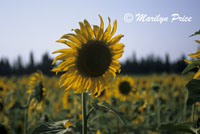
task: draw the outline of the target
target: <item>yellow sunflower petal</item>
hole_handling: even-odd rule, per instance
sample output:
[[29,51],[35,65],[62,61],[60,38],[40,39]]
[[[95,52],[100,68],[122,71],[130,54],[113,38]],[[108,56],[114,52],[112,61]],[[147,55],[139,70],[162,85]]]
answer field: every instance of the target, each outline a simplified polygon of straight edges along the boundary
[[109,36],[111,30],[111,26],[110,22],[111,22],[110,18],[108,17],[109,22],[108,26],[105,31],[104,34],[104,40],[106,41]]
[[63,69],[63,71],[67,71],[72,68],[76,66],[76,64],[72,63],[71,64],[67,64],[69,65]]
[[100,25],[100,27],[98,35],[97,40],[101,40],[103,36],[104,28],[104,23],[102,18],[99,14],[100,22],[101,20]]
[[116,19],[113,23],[113,26],[112,31],[110,35],[107,39],[107,41],[109,41],[115,33],[117,29],[117,21]]
[[60,49],[55,51],[54,50],[53,54],[58,53],[64,53],[66,54],[73,53],[77,52],[71,49]]
[[118,53],[120,54],[115,54],[113,57],[113,59],[119,59],[122,55],[122,53]]
[[186,63],[191,64],[192,62],[188,60],[184,60]]
[[72,29],[72,32],[73,30],[82,41],[84,43],[88,42],[87,41],[87,38],[82,35],[80,30],[78,29]]
[[96,40],[98,38],[99,28],[99,26],[95,25],[93,25],[93,32],[95,36]]
[[118,44],[109,46],[109,48],[113,50],[114,51],[121,50],[126,46],[122,43]]
[[60,64],[59,65],[58,67],[62,69],[69,65],[70,63],[74,63],[76,59],[75,57],[71,57],[69,58],[65,61]]
[[113,53],[116,54],[123,53],[124,52],[123,48],[122,50],[113,50]]
[[58,40],[55,42],[63,43],[72,48],[73,49],[75,49],[79,47],[78,45],[70,41],[62,40]]
[[198,53],[193,53],[188,55],[188,56],[193,57],[199,57],[200,56],[200,52],[196,52]]
[[200,76],[200,68],[196,74],[195,74],[193,78],[196,79]]
[[119,42],[122,37],[124,37],[124,35],[120,34],[116,36],[111,39],[108,43],[109,46],[113,45]]
[[79,39],[77,35],[71,33],[63,35],[60,39],[67,39],[73,42],[79,46],[82,44],[81,39]]
[[93,31],[88,21],[85,19],[84,22],[85,26],[89,36],[90,37],[88,38],[93,40],[94,38],[93,39],[94,36]]
[[50,71],[56,72],[56,74],[61,71],[60,68],[54,68]]
[[76,77],[77,71],[74,71],[74,69],[69,70],[66,74],[65,72],[63,75],[61,75],[59,83],[59,85],[63,85],[64,82],[69,78],[73,76]]
[[52,65],[55,64],[56,61],[59,60],[65,60],[73,55],[73,53],[66,53],[68,54],[62,53],[64,54],[61,54],[55,57],[55,58],[52,63]]
[[117,69],[110,66],[109,65],[109,69],[114,72],[117,72]]
[[77,77],[78,76],[74,75],[73,76],[66,78],[62,84],[61,82],[61,87],[70,86],[71,88],[70,84],[71,86],[71,82],[72,84],[75,80],[76,82]]
[[84,38],[88,40],[88,34],[86,29],[83,23],[81,22],[79,22],[80,27],[80,31]]
[[89,88],[90,90],[91,84],[92,83],[90,78],[88,78],[87,82],[88,80],[88,85],[87,85],[86,90],[88,93]]

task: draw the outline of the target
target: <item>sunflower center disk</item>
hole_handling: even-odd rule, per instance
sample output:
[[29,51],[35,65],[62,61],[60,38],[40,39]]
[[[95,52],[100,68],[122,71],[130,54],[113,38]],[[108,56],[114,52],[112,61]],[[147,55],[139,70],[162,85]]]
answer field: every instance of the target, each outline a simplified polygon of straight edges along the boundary
[[119,89],[120,93],[125,94],[123,95],[128,95],[131,90],[131,86],[130,86],[129,82],[125,81],[123,82],[121,82],[119,86]]
[[82,45],[82,47],[78,52],[77,63],[77,67],[79,71],[82,75],[84,75],[88,77],[97,77],[101,76],[106,72],[110,65],[112,60],[111,61],[112,56],[110,51],[106,44],[102,41],[88,41],[87,43]]

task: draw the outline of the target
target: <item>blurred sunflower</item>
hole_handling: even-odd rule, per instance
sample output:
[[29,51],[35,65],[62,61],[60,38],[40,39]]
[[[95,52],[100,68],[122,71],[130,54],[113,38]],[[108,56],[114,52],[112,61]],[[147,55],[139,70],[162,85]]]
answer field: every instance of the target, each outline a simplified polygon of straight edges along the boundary
[[[199,63],[195,64],[194,64],[198,69],[198,70],[194,76],[193,78],[196,79],[200,77],[200,66],[199,62],[200,58],[200,49],[199,49],[195,52],[197,53],[192,53],[187,56],[190,56],[192,58],[196,58],[196,59],[192,61],[187,60],[183,60],[189,64],[193,64],[191,63],[196,61]],[[200,41],[199,40],[195,40],[196,42],[200,44]]]
[[136,90],[134,83],[134,79],[133,81],[132,77],[128,76],[121,76],[117,77],[117,78],[115,82],[115,97],[120,98],[123,100],[127,99],[125,98],[129,96],[131,92],[135,92]]
[[42,101],[45,95],[46,88],[45,90],[43,76],[41,72],[35,72],[37,73],[33,73],[30,77],[29,83],[29,87],[27,91],[27,93],[30,93],[28,94],[32,93],[33,97],[39,102]]
[[59,60],[63,60],[57,67],[52,70],[57,73],[60,72],[64,72],[60,78],[59,85],[67,91],[72,88],[73,88],[76,93],[81,92],[89,92],[93,95],[95,94],[100,95],[104,88],[112,78],[116,76],[116,71],[120,72],[120,65],[117,59],[121,57],[124,50],[124,44],[118,42],[124,35],[120,34],[114,37],[112,36],[115,34],[117,27],[117,20],[114,21],[112,31],[111,29],[110,18],[108,18],[109,22],[108,26],[104,32],[104,23],[102,18],[99,14],[100,22],[100,26],[93,25],[93,30],[86,18],[83,22],[79,22],[80,29],[72,29],[76,34],[71,33],[63,35],[60,40],[57,40],[57,42],[64,43],[71,48],[61,49],[52,53],[61,53],[60,55],[56,56],[52,64]]

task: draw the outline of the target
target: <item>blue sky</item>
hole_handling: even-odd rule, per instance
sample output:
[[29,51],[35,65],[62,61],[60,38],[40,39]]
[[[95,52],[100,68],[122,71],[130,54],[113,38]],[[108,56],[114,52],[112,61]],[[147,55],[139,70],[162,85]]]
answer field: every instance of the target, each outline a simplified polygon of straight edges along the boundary
[[[60,38],[63,34],[71,32],[71,28],[79,28],[78,22],[82,21],[86,18],[91,24],[100,24],[98,14],[101,14],[104,20],[106,27],[108,23],[107,17],[110,16],[112,23],[116,18],[118,22],[118,28],[116,34],[122,33],[125,37],[120,41],[126,45],[124,55],[120,60],[123,61],[132,56],[133,52],[136,53],[137,58],[145,57],[150,54],[154,54],[156,56],[164,57],[166,53],[169,53],[171,61],[178,58],[183,54],[187,54],[196,51],[198,47],[194,40],[199,38],[198,36],[190,38],[188,36],[200,29],[200,19],[199,14],[200,10],[199,6],[200,2],[199,0],[142,0],[128,0],[124,1],[120,0],[103,0],[99,1],[89,0],[76,0],[72,1],[62,0],[6,0],[0,2],[0,43],[1,47],[0,52],[0,57],[7,57],[11,62],[15,60],[19,54],[21,55],[26,64],[28,62],[30,50],[34,52],[34,56],[37,61],[41,60],[41,55],[48,51],[51,57],[57,56],[50,54],[55,50],[65,47],[65,44],[56,43],[55,41]],[[135,15],[139,13],[142,14],[147,14],[147,16],[154,16],[158,15],[169,18],[168,22],[160,24],[156,22],[137,22],[135,19]],[[181,16],[193,17],[191,22],[181,22],[177,21],[173,23],[170,22],[170,18],[172,13],[177,13]],[[133,16],[133,21],[128,23],[124,21],[124,15],[130,12]]]

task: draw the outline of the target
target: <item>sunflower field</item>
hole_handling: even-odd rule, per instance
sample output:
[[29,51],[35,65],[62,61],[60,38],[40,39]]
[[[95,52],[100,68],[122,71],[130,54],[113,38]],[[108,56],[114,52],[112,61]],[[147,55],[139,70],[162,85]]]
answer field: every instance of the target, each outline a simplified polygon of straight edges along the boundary
[[[67,45],[67,47],[53,52],[54,53],[59,53],[52,62],[56,66],[52,70],[56,75],[51,77],[44,75],[40,70],[30,75],[4,77],[0,77],[0,130],[1,134],[90,134],[152,134],[185,133],[200,134],[200,120],[199,116],[200,112],[200,48],[196,53],[188,54],[193,60],[184,60],[189,65],[183,70],[183,74],[168,73],[145,75],[128,75],[116,74],[121,72],[121,66],[118,60],[123,55],[125,44],[119,43],[123,35],[119,34],[114,36],[117,28],[117,22],[115,19],[111,28],[111,20],[108,16],[108,26],[104,29],[104,21],[99,14],[100,22],[100,26],[94,25],[92,27],[86,19],[82,22],[79,21],[80,29],[73,29],[73,33],[63,35],[57,42]],[[199,30],[191,36],[200,34]],[[196,43],[200,43],[197,39]]]
[[[119,133],[123,134],[128,133],[160,133],[156,129],[160,124],[169,123],[178,123],[184,121],[192,121],[191,111],[190,107],[186,108],[187,91],[185,86],[188,81],[192,78],[192,74],[184,75],[185,76],[173,74],[169,75],[164,74],[160,75],[140,76],[118,76],[117,79],[112,81],[110,87],[102,92],[100,96],[97,97],[93,96],[88,96],[87,100],[88,102],[87,109],[91,110],[95,104],[101,104],[114,109],[115,115],[112,111],[100,106],[94,106],[95,109],[90,113],[88,124],[88,133]],[[15,77],[7,78],[1,77],[0,89],[1,99],[0,105],[1,107],[1,131],[7,131],[7,133],[23,133],[24,127],[24,114],[26,110],[28,112],[27,125],[28,132],[38,133],[32,131],[39,125],[45,123],[59,121],[68,121],[61,127],[56,129],[55,131],[62,131],[68,129],[77,133],[81,133],[81,124],[82,116],[81,111],[80,98],[81,94],[75,94],[73,91],[65,92],[57,84],[59,80],[57,77],[49,77],[43,76],[41,83],[34,83],[33,80],[37,78],[38,73],[31,76]],[[25,107],[30,96],[31,84],[38,84],[34,92],[37,95],[31,99],[30,104],[28,109]],[[194,116],[194,120],[197,120],[200,109],[197,108]],[[200,105],[197,102],[196,106]]]

